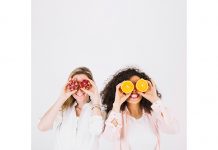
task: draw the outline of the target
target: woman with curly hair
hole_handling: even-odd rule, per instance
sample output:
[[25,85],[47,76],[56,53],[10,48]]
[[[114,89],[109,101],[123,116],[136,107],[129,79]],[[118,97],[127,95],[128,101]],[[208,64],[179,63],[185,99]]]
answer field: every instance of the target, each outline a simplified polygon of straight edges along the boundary
[[46,131],[52,128],[55,130],[56,135],[55,150],[96,150],[98,147],[98,141],[99,135],[103,132],[104,123],[100,106],[100,94],[99,94],[91,72],[88,68],[84,67],[80,67],[73,70],[69,76],[67,82],[64,86],[58,99],[53,105],[44,115],[39,122],[38,127],[41,131]]
[[[173,116],[169,113],[167,108],[164,104],[161,99],[161,95],[157,89],[156,85],[152,79],[147,75],[143,72],[136,68],[126,68],[116,73],[113,77],[107,84],[101,93],[103,103],[106,107],[106,112],[108,113],[107,118],[105,122],[105,128],[101,138],[101,144],[102,149],[127,150],[160,150],[160,137],[159,132],[161,131],[169,133],[175,133],[178,128],[177,122]],[[127,94],[121,91],[121,86],[122,82],[128,80],[135,84],[141,79],[147,80],[149,88],[146,92],[140,92],[135,88],[131,93]]]

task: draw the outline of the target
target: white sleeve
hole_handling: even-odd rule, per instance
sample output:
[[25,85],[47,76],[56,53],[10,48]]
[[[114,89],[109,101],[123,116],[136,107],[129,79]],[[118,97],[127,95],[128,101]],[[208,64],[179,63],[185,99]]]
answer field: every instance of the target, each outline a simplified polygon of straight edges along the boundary
[[63,112],[61,111],[59,111],[53,123],[53,128],[54,130],[58,128],[58,126],[59,128],[63,120]]
[[103,116],[94,115],[92,116],[91,117],[89,125],[89,129],[91,134],[96,135],[100,135],[102,133],[104,126],[104,121],[102,117]]
[[177,133],[179,129],[179,125],[177,119],[175,117],[164,104],[162,101],[163,100],[158,100],[154,103],[153,103],[151,107],[153,111],[151,112],[153,113],[151,113],[154,120],[156,120],[156,123],[159,129],[164,132],[167,133],[172,133],[170,134]]

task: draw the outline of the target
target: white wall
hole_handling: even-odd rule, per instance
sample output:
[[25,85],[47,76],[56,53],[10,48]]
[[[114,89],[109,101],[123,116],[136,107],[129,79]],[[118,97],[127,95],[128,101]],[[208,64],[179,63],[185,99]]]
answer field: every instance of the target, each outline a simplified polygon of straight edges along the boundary
[[154,1],[142,0],[135,1],[133,0],[100,0],[79,0],[32,0],[32,150],[45,150],[52,149],[54,140],[54,135],[52,131],[44,133],[38,131],[36,127],[38,120],[57,98],[59,94],[60,89],[65,82],[69,74],[75,67],[82,66],[88,66],[92,71],[100,91],[102,90],[105,80],[119,69],[126,66],[131,65],[137,66],[142,69],[155,80],[165,102],[176,115],[180,123],[180,132],[176,135],[168,135],[162,134],[161,140],[162,150],[186,150],[186,1],[180,0],[152,0]]

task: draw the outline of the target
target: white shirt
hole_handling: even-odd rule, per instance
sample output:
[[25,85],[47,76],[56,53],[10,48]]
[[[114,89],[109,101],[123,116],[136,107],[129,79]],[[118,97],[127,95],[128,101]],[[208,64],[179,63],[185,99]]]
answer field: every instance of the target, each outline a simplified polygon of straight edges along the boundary
[[130,150],[154,150],[157,144],[157,138],[152,129],[151,125],[150,125],[148,117],[144,114],[141,118],[137,119],[128,115],[127,114],[128,128],[127,139],[128,141]]
[[54,124],[53,130],[54,129],[56,133],[56,137],[55,150],[96,150],[98,146],[98,140],[99,136],[103,130],[104,122],[101,116],[95,116],[92,114],[91,105],[92,104],[88,103],[83,106],[81,113],[79,117],[76,116],[75,107],[76,103],[70,108],[65,111],[64,112],[62,117],[58,116]]

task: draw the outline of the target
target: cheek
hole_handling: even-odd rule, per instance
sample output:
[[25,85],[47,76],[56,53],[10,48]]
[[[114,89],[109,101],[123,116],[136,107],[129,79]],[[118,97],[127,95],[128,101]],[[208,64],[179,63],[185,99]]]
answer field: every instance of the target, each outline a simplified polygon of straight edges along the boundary
[[73,99],[77,99],[78,97],[77,98],[76,94],[71,95],[75,98]]
[[88,94],[85,94],[85,97],[86,99],[90,97],[89,96]]

